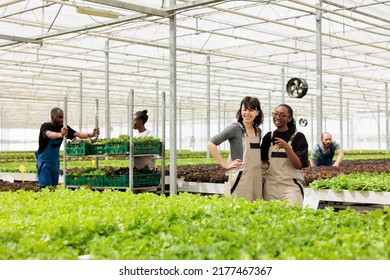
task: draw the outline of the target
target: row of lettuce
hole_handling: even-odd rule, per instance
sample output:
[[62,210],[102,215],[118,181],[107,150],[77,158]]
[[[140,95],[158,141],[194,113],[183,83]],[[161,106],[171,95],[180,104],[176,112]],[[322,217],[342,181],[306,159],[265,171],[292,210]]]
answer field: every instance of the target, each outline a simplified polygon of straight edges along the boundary
[[390,256],[390,241],[389,237],[390,221],[389,208],[362,213],[350,209],[337,212],[327,208],[320,211],[307,208],[287,207],[281,202],[277,201],[268,202],[258,201],[252,203],[242,199],[233,199],[229,197],[205,196],[184,193],[170,197],[148,193],[138,194],[109,190],[98,192],[82,188],[73,191],[59,187],[56,191],[44,190],[40,192],[0,192],[0,259],[7,260],[31,259],[50,260],[96,259],[113,260],[125,259],[140,260],[223,260],[262,259],[285,260],[299,259],[322,260],[388,260]]
[[310,183],[309,187],[317,190],[330,189],[335,192],[340,192],[344,190],[355,191],[363,191],[386,192],[390,192],[390,173],[362,173],[358,174],[343,174],[330,178],[317,180]]
[[[340,174],[330,177],[311,181],[307,187],[318,190],[330,189],[335,192],[340,192],[344,190],[353,191],[363,191],[386,192],[390,192],[390,172],[385,172],[379,173],[375,172],[365,173]],[[75,168],[66,175],[66,184],[72,186],[86,186],[97,187],[101,186],[110,187],[119,187],[124,188],[128,187],[129,171],[127,167],[118,168],[108,167],[104,167],[100,169],[88,168]],[[221,183],[224,177],[223,172],[219,173],[210,173],[206,174],[202,172],[192,172],[187,169],[181,170],[179,167],[178,176],[179,179],[192,182],[203,182],[207,176],[208,182],[215,183]],[[133,185],[136,186],[160,185],[161,172],[157,171],[140,172],[136,170],[133,174]],[[30,187],[26,188],[24,186],[31,185],[32,182],[25,181],[12,183],[16,186],[10,186],[0,179],[0,191],[6,191],[10,190],[25,189],[31,189]],[[117,171],[124,171],[119,173]]]
[[[306,183],[310,188],[317,189],[331,189],[336,192],[344,190],[370,191],[385,192],[390,191],[390,159],[380,159],[345,161],[339,168],[330,167],[306,168],[302,170]],[[88,161],[80,161],[79,159],[84,157],[71,157],[67,164],[67,185],[73,185],[80,186],[84,185],[99,186],[103,185],[109,187],[128,187],[129,159],[113,159],[99,158],[99,170],[91,167],[95,165],[94,158],[89,157]],[[225,176],[225,170],[217,164],[190,164],[182,165],[178,164],[177,169],[178,178],[186,181],[195,182],[223,183]],[[141,174],[136,170],[132,170],[136,177],[136,185],[143,185],[151,183],[154,185],[159,184],[159,177],[157,173],[161,173],[159,162],[157,159],[158,168],[150,174]],[[25,167],[23,163],[14,162],[0,165],[0,172],[16,172],[23,170],[28,173],[35,172],[35,163],[26,163]],[[139,146],[147,153],[153,153],[157,147],[159,152],[162,144],[158,138],[147,138],[142,142],[147,144]],[[113,143],[128,143],[126,137],[122,137],[120,142],[119,139],[111,142],[103,142],[106,144]],[[169,175],[169,160],[166,163],[165,175]],[[263,168],[263,177],[266,177],[265,168]],[[76,146],[78,142],[73,142]]]

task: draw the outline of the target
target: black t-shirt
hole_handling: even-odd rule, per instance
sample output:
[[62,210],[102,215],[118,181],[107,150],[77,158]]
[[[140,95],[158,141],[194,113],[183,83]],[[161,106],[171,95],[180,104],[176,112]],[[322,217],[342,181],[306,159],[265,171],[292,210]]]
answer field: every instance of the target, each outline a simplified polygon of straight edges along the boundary
[[[295,137],[291,145],[293,150],[300,159],[303,166],[301,167],[308,167],[308,144],[304,134],[300,132],[298,132]],[[269,160],[268,154],[271,142],[271,132],[268,132],[263,138],[261,146],[261,160]],[[289,130],[282,132],[275,130],[273,137],[280,138],[287,142],[288,142],[293,134],[293,132]]]
[[[57,132],[57,133],[61,132],[61,128],[63,127],[57,127],[53,126],[50,122],[46,122],[41,125],[39,137],[39,144],[38,153],[39,153],[43,152],[46,148],[49,142],[49,138],[44,134],[48,131]],[[67,139],[71,139],[75,138],[74,133],[77,132],[70,127],[68,126],[68,132]]]

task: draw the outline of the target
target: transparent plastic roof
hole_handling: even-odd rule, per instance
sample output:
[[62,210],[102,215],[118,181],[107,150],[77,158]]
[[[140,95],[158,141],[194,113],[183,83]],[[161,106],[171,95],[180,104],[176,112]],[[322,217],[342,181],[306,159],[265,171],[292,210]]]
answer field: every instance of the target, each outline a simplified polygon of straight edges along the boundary
[[[123,121],[130,89],[135,91],[135,109],[155,108],[163,91],[169,96],[170,72],[170,16],[176,15],[177,57],[177,105],[184,118],[191,119],[195,110],[197,119],[206,119],[208,82],[210,86],[212,118],[216,116],[217,110],[235,112],[240,100],[247,95],[259,96],[265,111],[284,101],[292,106],[301,117],[311,118],[316,107],[318,74],[322,73],[322,108],[324,117],[338,119],[341,111],[348,106],[351,117],[366,115],[370,116],[378,111],[385,112],[386,86],[390,77],[390,0],[342,0],[322,1],[321,7],[311,0],[292,0],[220,1],[216,0],[176,1],[176,5],[170,6],[175,1],[141,0],[84,0],[65,1],[59,0],[0,0],[0,7],[0,109],[6,120],[2,125],[8,127],[36,127],[48,119],[50,108],[63,105],[65,96],[68,100],[69,121],[76,125],[79,120],[80,100],[82,95],[83,121],[93,120],[95,100],[99,100],[101,115],[104,115],[104,102],[108,91],[112,126]],[[309,87],[308,93],[302,98],[290,98],[285,91],[286,82],[293,77],[305,79]],[[321,14],[322,36],[318,36],[316,19]],[[322,47],[321,63],[322,71],[318,71],[318,44]]]

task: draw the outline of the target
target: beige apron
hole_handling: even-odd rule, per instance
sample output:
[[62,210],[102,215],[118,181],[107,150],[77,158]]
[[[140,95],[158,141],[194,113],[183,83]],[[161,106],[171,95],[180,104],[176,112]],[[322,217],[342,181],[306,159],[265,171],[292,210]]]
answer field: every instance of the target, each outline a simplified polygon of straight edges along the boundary
[[[156,157],[152,155],[144,155],[142,156],[134,156],[134,166],[136,169],[147,170],[154,170],[156,167]],[[143,136],[139,135],[138,137],[143,138],[149,136],[151,136],[150,131],[148,131],[147,134],[141,135]]]
[[[296,204],[303,205],[303,186],[304,178],[300,170],[293,167],[290,162],[284,149],[275,150],[273,143],[273,131],[271,134],[271,145],[269,151],[269,161],[270,163],[263,189],[263,194],[264,200],[282,200],[287,199],[290,205]],[[297,132],[296,132],[291,137],[288,142],[290,146]]]
[[152,156],[135,156],[134,159],[134,166],[136,169],[149,170],[154,170],[156,167],[156,162],[155,164],[156,158]]
[[[260,136],[252,137],[248,137],[243,126],[240,124],[243,134],[242,142],[243,148],[243,165],[238,168],[232,168],[227,171],[228,180],[225,184],[225,195],[245,198],[250,201],[254,201],[262,198],[262,177],[261,166],[260,143]],[[231,161],[230,154],[228,158],[228,163]]]

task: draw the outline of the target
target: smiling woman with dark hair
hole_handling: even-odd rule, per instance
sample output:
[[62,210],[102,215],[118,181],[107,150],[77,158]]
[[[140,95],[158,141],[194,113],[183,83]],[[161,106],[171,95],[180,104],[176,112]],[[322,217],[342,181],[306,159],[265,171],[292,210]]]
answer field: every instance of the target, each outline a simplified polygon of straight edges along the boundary
[[263,196],[265,200],[271,200],[275,199],[280,200],[288,200],[289,204],[303,204],[303,186],[304,178],[300,171],[301,168],[308,166],[308,144],[304,134],[297,131],[292,108],[286,104],[279,104],[272,113],[274,125],[276,126],[276,131],[268,132],[264,137],[261,146],[261,155],[262,161],[268,165],[267,176],[263,188]]
[[[261,160],[260,152],[261,130],[259,126],[263,121],[263,113],[261,109],[260,102],[256,97],[247,96],[241,101],[240,106],[236,114],[237,122],[232,123],[221,132],[216,135],[208,142],[207,147],[213,156],[227,171],[227,175],[228,179],[225,185],[225,195],[229,195],[246,198],[250,201],[262,198],[261,181],[262,183]],[[230,144],[230,154],[226,163],[224,159],[219,151],[217,146],[226,141],[227,139]]]

